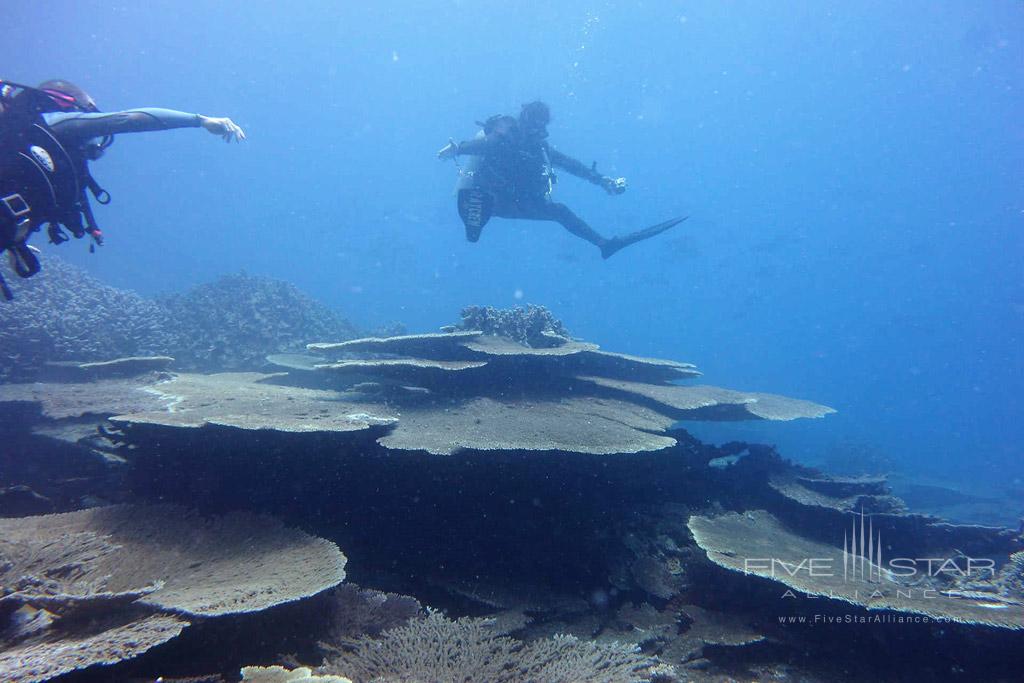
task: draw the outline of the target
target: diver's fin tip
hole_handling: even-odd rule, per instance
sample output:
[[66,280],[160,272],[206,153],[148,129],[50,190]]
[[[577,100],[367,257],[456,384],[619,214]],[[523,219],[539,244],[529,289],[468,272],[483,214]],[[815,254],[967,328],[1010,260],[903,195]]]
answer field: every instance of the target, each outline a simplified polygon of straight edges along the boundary
[[681,217],[675,218],[623,236],[610,238],[601,247],[602,258],[606,260],[623,248],[655,236],[687,220],[690,216],[686,215]]

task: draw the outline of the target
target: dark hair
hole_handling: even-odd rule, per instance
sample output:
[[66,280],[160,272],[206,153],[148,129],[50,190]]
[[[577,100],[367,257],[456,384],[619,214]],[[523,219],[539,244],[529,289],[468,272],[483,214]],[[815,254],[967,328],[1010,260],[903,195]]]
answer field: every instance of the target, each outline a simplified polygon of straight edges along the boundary
[[92,97],[80,87],[68,81],[60,79],[52,79],[41,83],[38,87],[39,90],[52,90],[63,94],[69,96],[74,99],[77,106],[84,110],[97,110],[96,104]]
[[546,126],[551,121],[550,107],[542,101],[537,100],[522,105],[521,111],[519,117],[521,121],[528,121],[541,124]]

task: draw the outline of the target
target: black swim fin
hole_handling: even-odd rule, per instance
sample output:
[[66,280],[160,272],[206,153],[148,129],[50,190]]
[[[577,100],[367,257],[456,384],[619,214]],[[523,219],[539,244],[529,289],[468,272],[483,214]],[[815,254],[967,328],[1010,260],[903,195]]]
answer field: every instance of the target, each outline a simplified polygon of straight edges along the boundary
[[683,216],[666,221],[632,233],[622,236],[613,237],[607,240],[601,247],[602,258],[607,259],[623,248],[655,236],[687,220],[689,216]]

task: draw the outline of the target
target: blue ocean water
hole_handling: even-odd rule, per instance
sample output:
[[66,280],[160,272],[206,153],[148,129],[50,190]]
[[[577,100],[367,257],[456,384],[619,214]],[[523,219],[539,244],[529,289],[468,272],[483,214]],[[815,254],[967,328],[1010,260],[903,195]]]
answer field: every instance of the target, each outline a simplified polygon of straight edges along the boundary
[[[985,490],[1024,481],[1022,402],[1024,167],[1024,8],[1017,2],[570,2],[564,3],[70,2],[44,1],[7,7],[2,76],[27,83],[60,76],[84,85],[106,110],[153,105],[233,118],[247,130],[249,142],[230,147],[196,129],[122,137],[94,171],[116,200],[98,212],[109,243],[91,256],[81,242],[59,246],[59,252],[110,284],[156,295],[242,270],[289,280],[365,326],[396,320],[419,332],[453,321],[464,304],[548,305],[574,333],[614,350],[695,362],[711,384],[797,396],[834,406],[841,412],[824,420],[791,424],[691,426],[702,438],[769,441],[802,461],[864,461],[915,476]],[[479,244],[467,244],[453,204],[454,167],[433,157],[448,138],[469,138],[477,120],[539,97],[551,104],[553,146],[631,181],[627,194],[613,198],[564,174],[556,194],[605,234],[632,230],[684,212],[692,218],[674,231],[602,262],[594,249],[552,224],[492,221]]]

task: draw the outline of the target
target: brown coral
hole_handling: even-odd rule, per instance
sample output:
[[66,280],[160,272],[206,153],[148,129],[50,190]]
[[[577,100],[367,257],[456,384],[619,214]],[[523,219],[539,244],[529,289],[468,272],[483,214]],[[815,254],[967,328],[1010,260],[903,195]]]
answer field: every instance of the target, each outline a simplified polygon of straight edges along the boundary
[[[969,624],[979,624],[1017,630],[1024,629],[1024,605],[990,596],[946,590],[939,574],[934,571],[935,562],[956,562],[958,558],[946,558],[931,553],[926,567],[909,577],[890,570],[871,546],[876,543],[868,530],[869,549],[851,553],[847,547],[835,547],[806,538],[785,527],[778,519],[764,511],[749,511],[742,513],[728,513],[716,517],[692,516],[688,525],[695,540],[712,562],[724,568],[778,582],[797,595],[821,596],[871,610],[886,610]],[[888,550],[892,557],[899,551]],[[905,570],[906,563],[896,568]]]
[[116,506],[55,515],[0,520],[0,676],[6,681],[41,681],[75,669],[129,659],[177,635],[189,623],[181,615],[200,617],[255,611],[317,593],[343,581],[345,558],[334,544],[284,527],[270,518],[240,513],[209,519],[175,506]]

